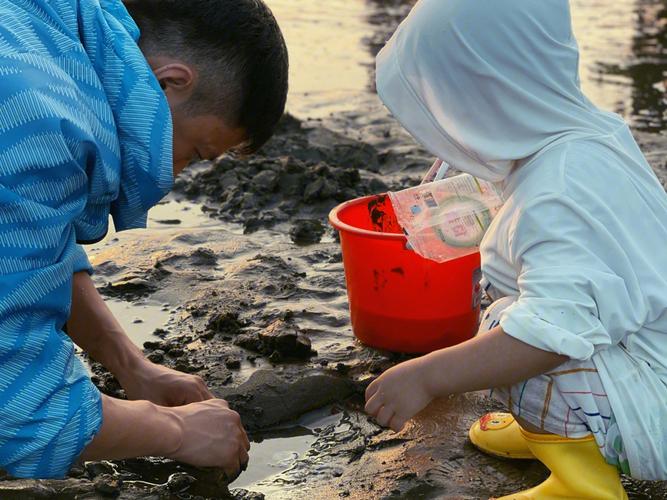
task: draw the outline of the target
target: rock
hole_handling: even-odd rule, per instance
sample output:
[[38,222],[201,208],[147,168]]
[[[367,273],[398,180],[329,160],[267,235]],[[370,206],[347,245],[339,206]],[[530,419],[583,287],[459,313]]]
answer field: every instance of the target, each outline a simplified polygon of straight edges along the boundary
[[300,219],[295,222],[290,232],[290,237],[295,244],[304,245],[319,243],[326,230],[325,227],[321,221],[317,219]]
[[319,198],[320,194],[325,186],[325,180],[322,178],[317,178],[306,186],[303,196],[303,200],[306,202],[310,202],[315,200]]
[[233,489],[229,491],[234,500],[265,500],[265,495],[261,493],[250,491],[243,489]]
[[225,359],[225,366],[230,369],[239,369],[241,366],[241,360],[238,358],[234,357],[230,357],[230,358]]
[[100,461],[98,462],[86,462],[84,467],[86,472],[91,479],[104,474],[109,475],[114,475],[116,472],[114,464],[108,461]]
[[277,187],[279,180],[279,174],[272,170],[263,170],[257,174],[253,177],[252,182],[253,186],[258,189],[267,192],[271,192]]
[[165,353],[164,351],[158,349],[149,353],[146,357],[152,362],[157,364],[161,363],[164,359]]
[[5,500],[31,500],[67,498],[94,498],[95,492],[94,486],[92,482],[80,479],[67,479],[63,480],[22,480],[0,481],[0,499]]
[[263,344],[257,332],[251,332],[253,333],[242,334],[236,337],[233,343],[239,346],[252,351],[259,352],[263,352]]
[[156,286],[146,279],[142,278],[134,277],[135,278],[123,279],[107,285],[101,288],[100,291],[107,296],[116,297],[129,298],[127,299],[142,297],[151,294],[156,290]]
[[170,357],[175,358],[182,357],[185,353],[185,352],[182,348],[178,347],[171,347],[167,352],[167,353]]
[[208,331],[225,335],[236,335],[240,333],[245,326],[238,320],[238,313],[234,312],[225,312],[213,315],[206,327]]
[[160,224],[167,225],[180,225],[182,221],[179,219],[162,219],[158,220],[155,220],[155,222]]
[[311,342],[309,338],[300,333],[298,328],[282,320],[276,320],[258,334],[263,344],[263,351],[272,353],[277,351],[281,357],[294,358],[307,358],[312,355]]
[[162,341],[145,341],[143,345],[144,349],[151,350],[155,350],[159,349],[164,350],[166,349],[166,342]]
[[196,478],[183,472],[173,474],[168,478],[167,485],[168,489],[173,492],[178,493],[182,493],[188,490],[197,480]]
[[272,370],[258,370],[252,374],[248,381],[236,388],[223,388],[217,395],[227,400],[232,408],[240,413],[246,429],[252,431],[277,425],[294,419],[307,412],[334,402],[341,402],[354,393],[354,385],[350,380],[332,375],[318,373],[306,374],[292,381],[281,378]]
[[187,359],[179,358],[174,365],[174,369],[181,372],[186,373],[195,373],[202,370],[204,367],[203,365],[199,365],[191,364]]
[[122,485],[122,480],[116,477],[112,476],[108,474],[103,474],[95,478],[94,485],[95,491],[105,496],[114,497],[119,496],[121,491]]
[[214,267],[217,263],[217,255],[211,250],[207,248],[197,248],[190,256],[190,260],[193,265],[199,267]]

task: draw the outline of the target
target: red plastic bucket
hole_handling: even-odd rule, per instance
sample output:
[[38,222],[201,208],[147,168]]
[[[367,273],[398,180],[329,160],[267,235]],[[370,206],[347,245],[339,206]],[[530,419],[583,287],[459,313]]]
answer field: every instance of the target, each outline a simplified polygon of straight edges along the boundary
[[411,353],[424,353],[457,344],[473,337],[477,331],[480,306],[480,256],[478,252],[442,263],[425,259],[406,247],[407,240],[398,224],[389,198],[385,195],[374,195],[353,200],[342,204],[331,211],[328,221],[339,231],[342,249],[353,332],[366,345],[393,351]]

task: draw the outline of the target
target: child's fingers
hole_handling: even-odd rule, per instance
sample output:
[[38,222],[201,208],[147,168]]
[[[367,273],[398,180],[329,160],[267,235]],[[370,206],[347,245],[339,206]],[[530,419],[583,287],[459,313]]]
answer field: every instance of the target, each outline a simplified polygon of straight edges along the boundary
[[394,414],[389,423],[389,427],[396,432],[400,432],[404,427],[407,422],[404,418],[400,417],[398,414]]
[[365,392],[365,399],[368,401],[377,391],[377,389],[379,385],[379,378],[376,378],[367,388]]
[[378,424],[384,427],[388,427],[391,420],[394,415],[394,411],[386,406],[383,406],[378,413],[376,420]]
[[376,416],[382,406],[383,402],[379,394],[375,393],[369,400],[368,398],[365,408],[366,413],[373,417]]

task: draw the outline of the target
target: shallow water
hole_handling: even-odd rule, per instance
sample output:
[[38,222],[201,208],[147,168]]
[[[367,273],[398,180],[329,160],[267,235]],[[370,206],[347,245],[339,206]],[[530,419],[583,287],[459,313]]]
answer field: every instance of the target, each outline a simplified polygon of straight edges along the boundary
[[341,414],[328,408],[324,408],[309,413],[301,417],[296,423],[289,426],[262,433],[262,435],[253,437],[248,468],[231,486],[235,488],[245,488],[253,491],[269,494],[280,488],[280,475],[291,469],[298,467],[298,463],[311,449],[322,429],[338,424],[341,419]]
[[[333,112],[350,111],[359,106],[359,99],[372,88],[371,68],[375,51],[386,37],[381,29],[378,40],[378,24],[391,18],[392,12],[402,12],[401,6],[411,2],[358,0],[335,0],[327,2],[304,2],[300,0],[267,0],[284,31],[291,57],[291,90],[288,107],[297,116],[324,117]],[[664,13],[665,5],[662,0],[570,0],[574,28],[581,50],[580,70],[583,89],[592,101],[605,109],[619,113],[639,128],[654,131],[664,128],[667,105],[664,98],[667,75],[667,56],[665,48],[667,25]]]
[[126,332],[131,333],[131,338],[137,346],[142,347],[145,341],[156,340],[154,333],[156,329],[161,329],[167,326],[172,316],[167,304],[161,304],[151,301],[143,301],[127,302],[111,299],[106,299],[105,302],[115,317],[119,322]]

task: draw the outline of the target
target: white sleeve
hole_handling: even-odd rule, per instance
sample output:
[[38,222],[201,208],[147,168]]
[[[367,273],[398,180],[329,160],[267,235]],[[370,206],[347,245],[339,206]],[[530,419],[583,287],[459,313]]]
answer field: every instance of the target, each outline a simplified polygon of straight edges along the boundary
[[518,281],[519,299],[501,315],[500,325],[507,334],[537,348],[581,360],[589,359],[598,347],[619,344],[627,333],[638,330],[641,325],[639,318],[646,314],[645,305],[643,312],[641,301],[633,300],[619,271],[630,268],[621,247],[602,222],[609,215],[603,205],[597,218],[565,196],[550,196],[537,200],[522,211],[511,235],[511,260],[520,270]]

